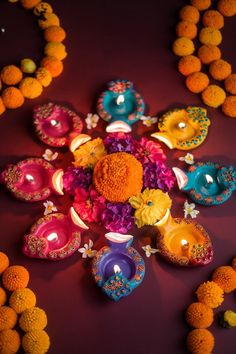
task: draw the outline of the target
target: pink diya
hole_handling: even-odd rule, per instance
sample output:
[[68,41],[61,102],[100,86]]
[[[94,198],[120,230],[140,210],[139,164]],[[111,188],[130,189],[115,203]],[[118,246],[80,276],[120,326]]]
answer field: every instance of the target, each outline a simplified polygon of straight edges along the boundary
[[61,213],[54,213],[41,218],[30,228],[30,234],[25,235],[24,238],[23,252],[27,257],[53,260],[62,260],[72,255],[79,248],[81,241],[81,229],[88,229],[88,228],[79,217],[72,206],[68,216]]
[[10,164],[1,174],[1,182],[5,184],[7,189],[17,198],[23,200],[33,202],[47,199],[52,192],[57,193],[55,194],[63,195],[63,173],[64,173],[62,169],[56,169],[48,162],[43,159],[39,158],[30,158],[21,161],[15,165]]
[[169,262],[182,266],[193,266],[206,265],[212,261],[213,257],[213,250],[210,238],[208,234],[202,226],[192,220],[181,218],[172,218],[169,208],[167,210],[165,216],[158,222],[155,225],[160,233],[157,240],[158,249],[161,255]]
[[70,145],[74,138],[81,133],[83,125],[81,119],[77,114],[65,107],[53,103],[49,103],[44,105],[36,107],[33,112],[33,116],[36,132],[40,140],[47,144],[47,145],[59,147],[67,145]]

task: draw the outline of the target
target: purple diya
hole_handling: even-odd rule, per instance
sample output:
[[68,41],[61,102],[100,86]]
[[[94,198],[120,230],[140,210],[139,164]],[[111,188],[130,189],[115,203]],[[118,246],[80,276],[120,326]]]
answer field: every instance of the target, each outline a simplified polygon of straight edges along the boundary
[[169,262],[182,266],[197,266],[209,264],[213,258],[213,249],[209,235],[201,225],[191,220],[182,218],[172,218],[172,217],[168,208],[165,216],[158,222],[154,225],[158,228],[159,234],[157,240],[157,246],[160,254]]
[[40,140],[47,144],[47,145],[59,147],[67,145],[70,145],[74,138],[81,133],[83,125],[81,120],[79,116],[75,113],[67,108],[53,103],[49,103],[44,105],[36,107],[33,112],[33,116],[36,132]]
[[61,213],[54,213],[41,218],[30,228],[30,234],[24,236],[24,240],[23,253],[29,257],[52,260],[62,260],[72,255],[79,248],[81,241],[81,229],[88,229],[88,228],[79,217],[72,206],[67,216]]
[[127,296],[139,285],[141,284],[145,274],[145,267],[144,260],[136,250],[130,246],[133,240],[133,235],[125,235],[110,232],[105,235],[109,243],[109,247],[106,246],[98,251],[93,260],[92,269],[92,273],[97,284],[108,297],[115,301]]
[[1,173],[1,182],[5,184],[7,189],[17,198],[23,200],[33,202],[47,199],[51,193],[55,193],[63,196],[63,169],[56,169],[48,162],[43,159],[39,158],[29,158],[21,161],[15,165],[8,165],[6,169]]

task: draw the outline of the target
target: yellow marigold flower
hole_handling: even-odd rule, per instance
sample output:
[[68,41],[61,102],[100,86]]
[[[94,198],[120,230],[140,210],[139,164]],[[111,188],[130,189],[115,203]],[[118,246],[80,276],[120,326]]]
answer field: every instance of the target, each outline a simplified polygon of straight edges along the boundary
[[27,9],[31,9],[37,5],[41,0],[21,0],[21,3],[23,7]]
[[43,330],[47,325],[47,317],[45,311],[37,307],[31,307],[33,308],[26,309],[22,314],[19,320],[19,322],[20,328],[26,332],[34,330]]
[[219,266],[214,272],[212,276],[212,280],[226,293],[229,293],[235,290],[236,288],[236,273],[232,267],[230,266]]
[[191,4],[195,7],[200,11],[201,11],[205,10],[211,6],[211,0],[191,0]]
[[199,39],[202,44],[209,45],[215,45],[215,46],[219,45],[222,41],[222,37],[221,32],[217,29],[209,27],[205,27],[201,29],[199,35]]
[[4,67],[3,68],[1,71],[1,76],[2,82],[6,84],[7,85],[14,85],[18,84],[21,80],[23,76],[22,72],[17,66],[13,65],[8,65]]
[[13,328],[16,324],[17,320],[17,315],[15,311],[10,307],[6,306],[1,306],[0,309],[0,331]]
[[108,200],[112,202],[125,202],[128,198],[141,192],[143,184],[143,169],[141,164],[135,157],[130,154],[123,152],[118,152],[106,156],[99,160],[96,164],[94,169],[93,178],[93,182],[95,187],[97,191],[101,194]]
[[105,147],[101,138],[96,138],[82,145],[73,153],[74,155],[75,160],[74,165],[77,167],[81,166],[82,167],[93,167],[99,159],[106,155],[107,153]]
[[36,16],[40,17],[42,15],[54,13],[53,12],[52,6],[49,3],[45,2],[41,2],[36,6],[35,6],[33,11]]
[[57,15],[53,13],[47,13],[44,15],[44,19],[42,19],[38,20],[39,27],[43,29],[45,29],[51,26],[60,26],[60,21]]
[[51,26],[47,28],[46,28],[44,32],[44,39],[49,42],[62,42],[66,37],[66,33],[64,29],[62,27],[58,26]]
[[28,332],[23,336],[22,340],[22,344],[24,351],[28,354],[42,354],[47,352],[50,346],[50,340],[48,334],[43,330],[33,330]]
[[180,56],[191,55],[194,51],[195,50],[194,43],[189,38],[183,37],[179,37],[181,38],[177,38],[174,42],[172,48],[175,55]]
[[227,78],[231,73],[231,64],[224,60],[220,59],[218,60],[216,60],[211,63],[209,69],[210,74],[214,80],[223,80]]
[[198,56],[202,63],[205,64],[210,64],[212,61],[217,60],[221,58],[221,52],[219,48],[217,46],[208,44],[210,45],[205,45],[201,46],[198,50]]
[[0,251],[0,274],[1,274],[8,268],[9,264],[9,260],[8,256],[4,253]]
[[203,91],[202,95],[202,99],[205,104],[211,107],[216,108],[220,106],[224,101],[226,97],[225,91],[220,87],[216,85],[210,85]]
[[45,87],[49,86],[52,80],[52,76],[51,74],[46,68],[40,67],[36,72],[35,74],[36,78],[40,83],[43,87]]
[[1,97],[0,98],[0,115],[5,112],[6,108]]
[[0,332],[0,353],[3,354],[13,354],[17,353],[20,347],[20,337],[17,331],[10,329],[8,329]]
[[224,312],[223,320],[225,325],[230,328],[235,327],[236,327],[236,313],[230,310]]
[[232,118],[236,118],[236,96],[227,96],[223,104],[222,105],[222,110],[224,114]]
[[195,6],[187,5],[183,7],[182,7],[179,13],[179,18],[182,20],[193,22],[194,24],[198,23],[200,18],[200,14],[198,10]]
[[139,228],[145,225],[151,225],[155,224],[158,220],[162,219],[165,214],[167,209],[171,207],[172,202],[168,194],[163,192],[158,189],[149,189],[147,188],[141,193],[137,195],[130,198],[129,202],[134,209],[136,209],[135,214],[136,224]]
[[206,27],[211,27],[216,29],[220,29],[224,27],[224,18],[221,14],[221,13],[215,10],[209,10],[204,13],[202,20],[203,25]]
[[184,56],[179,60],[178,65],[178,69],[181,74],[185,76],[187,76],[195,72],[199,72],[201,69],[201,63],[200,59],[193,55],[186,55],[188,56]]
[[18,289],[12,293],[12,294],[9,300],[9,305],[15,310],[18,315],[27,309],[35,306],[36,302],[36,297],[33,291],[28,288],[21,288],[23,289]]
[[194,354],[208,354],[212,353],[215,344],[215,340],[214,337],[211,332],[206,329],[195,329],[188,333],[186,344],[189,351]]
[[63,60],[67,55],[66,48],[63,43],[57,42],[48,42],[45,47],[44,50],[45,55],[50,56],[52,56],[60,60]]
[[198,299],[198,301],[203,303],[209,307],[212,308],[216,308],[221,305],[224,299],[223,295],[223,291],[215,282],[211,281],[207,281],[206,283],[201,284],[198,288],[196,292]]
[[28,271],[25,267],[16,265],[15,266],[11,266],[6,269],[3,274],[2,279],[3,286],[8,290],[10,291],[14,291],[21,288],[25,288],[28,284],[29,280],[29,273]]
[[41,95],[41,94],[43,90],[42,86],[37,79],[31,77],[27,77],[22,80],[19,86],[19,88],[24,97],[28,98],[29,99],[33,99]]
[[21,68],[22,72],[30,74],[34,73],[37,67],[35,63],[32,59],[26,58],[21,60]]
[[236,93],[236,74],[232,74],[230,75],[225,79],[224,83],[226,91],[227,91],[232,94],[235,95]]
[[24,101],[24,97],[19,89],[14,87],[9,87],[5,89],[2,94],[2,99],[5,106],[7,108],[11,109],[15,109],[23,105]]
[[5,291],[1,286],[0,288],[0,306],[3,306],[5,303],[7,299],[7,295]]
[[199,93],[203,91],[209,84],[209,80],[208,76],[204,73],[200,72],[196,72],[191,74],[186,78],[186,85],[189,90],[194,93]]
[[195,302],[197,303],[193,303],[188,307],[185,315],[186,321],[189,325],[195,328],[208,328],[213,322],[214,317],[213,310],[204,304],[200,302]]
[[43,59],[41,62],[41,66],[47,69],[51,74],[53,78],[56,77],[57,77],[62,73],[63,69],[63,62],[58,59],[54,57],[48,56],[44,58]]
[[223,16],[230,17],[235,15],[236,13],[236,0],[219,0],[217,3],[217,7],[219,11],[220,11]]
[[197,27],[193,22],[187,21],[181,21],[177,24],[176,29],[176,33],[178,37],[185,37],[190,39],[194,39],[197,35]]

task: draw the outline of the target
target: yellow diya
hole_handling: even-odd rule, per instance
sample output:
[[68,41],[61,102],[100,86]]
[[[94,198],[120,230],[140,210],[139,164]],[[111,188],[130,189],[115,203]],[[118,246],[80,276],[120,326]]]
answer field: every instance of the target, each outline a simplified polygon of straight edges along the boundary
[[208,128],[210,124],[210,120],[207,116],[207,111],[200,107],[196,107],[188,107],[185,109],[176,109],[169,111],[159,118],[158,123],[159,132],[154,133],[151,136],[163,142],[171,149],[176,148],[180,150],[190,150],[195,148],[202,144],[206,138],[208,132]]

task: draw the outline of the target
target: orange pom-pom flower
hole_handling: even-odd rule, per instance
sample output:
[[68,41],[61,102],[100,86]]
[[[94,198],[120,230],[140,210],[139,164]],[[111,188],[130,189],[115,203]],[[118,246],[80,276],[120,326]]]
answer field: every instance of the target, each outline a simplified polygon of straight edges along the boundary
[[4,271],[2,278],[3,285],[6,289],[10,291],[14,291],[21,288],[25,288],[28,284],[29,280],[29,274],[28,270],[25,267],[16,265],[15,266],[11,266]]

